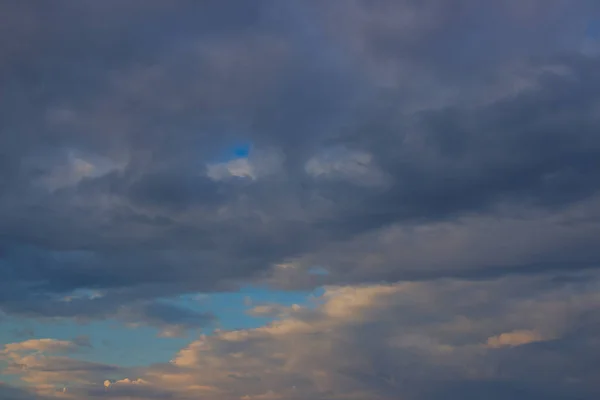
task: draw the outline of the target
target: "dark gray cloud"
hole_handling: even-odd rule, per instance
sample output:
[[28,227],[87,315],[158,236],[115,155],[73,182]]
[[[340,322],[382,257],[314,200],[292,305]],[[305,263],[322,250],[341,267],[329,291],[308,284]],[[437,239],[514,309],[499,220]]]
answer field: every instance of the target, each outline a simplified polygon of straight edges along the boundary
[[[589,28],[600,19],[597,1],[452,1],[203,1],[92,1],[47,3],[7,0],[0,7],[0,308],[4,313],[41,318],[112,318],[159,327],[165,334],[208,325],[214,317],[160,301],[189,292],[230,290],[252,281],[290,288],[448,278],[477,280],[516,275],[555,274],[557,281],[573,279],[573,273],[597,268],[600,207],[600,59],[592,50],[599,40]],[[538,396],[537,387],[503,385],[501,378],[488,384],[502,392]],[[474,396],[488,387],[465,383],[456,384]],[[234,160],[236,147],[251,146],[249,157]],[[310,274],[318,266],[328,273]]]
[[152,300],[152,293],[146,293],[145,296],[128,294],[125,296],[113,293],[109,296],[105,296],[98,292],[84,292],[69,296],[57,296],[45,295],[13,297],[10,292],[3,301],[3,308],[9,313],[31,318],[50,320],[54,318],[73,318],[83,322],[89,322],[90,320],[111,318],[133,326],[143,325],[158,328],[162,336],[177,336],[189,329],[195,329],[208,327],[216,320],[215,316],[209,312],[194,310],[187,307],[160,300]]
[[44,398],[35,394],[20,388],[13,387],[1,382],[0,383],[0,395],[3,399],[10,400],[44,400]]
[[575,393],[571,390],[565,390],[563,393],[557,392],[556,387],[551,390],[530,387],[500,380],[499,381],[481,382],[468,381],[455,383],[445,386],[439,387],[426,391],[431,393],[425,393],[423,399],[432,400],[454,398],[458,398],[468,400],[475,400],[484,397],[493,400],[515,399],[520,400],[530,399],[535,400],[549,399],[550,400],[558,400],[577,399],[582,400],[588,398],[592,398],[591,395],[587,397]]
[[[13,292],[20,297],[88,288],[120,289],[154,285],[164,295],[226,287],[231,282],[252,278],[276,264],[393,224],[424,224],[456,219],[465,214],[492,213],[497,206],[530,207],[525,212],[563,208],[596,194],[598,169],[597,59],[582,54],[579,48],[595,9],[585,0],[568,7],[562,1],[482,7],[471,2],[443,3],[432,1],[418,7],[409,2],[380,2],[373,8],[362,2],[276,6],[272,3],[196,3],[100,6],[89,3],[48,5],[46,12],[27,5],[5,4],[13,18],[33,21],[29,26],[7,27],[31,40],[10,53],[11,69],[4,76],[6,87],[2,135],[4,188],[1,200],[2,254]],[[219,180],[210,177],[210,165],[226,162],[228,149],[241,140],[252,143],[261,156],[249,160],[253,173]],[[478,35],[499,45],[464,52],[465,40]],[[399,75],[384,85],[375,78],[383,61]],[[333,11],[340,12],[340,32],[330,32],[325,23]],[[565,40],[543,45],[542,33],[561,22],[553,32]],[[450,63],[452,58],[471,63],[484,75],[474,74]],[[398,268],[389,269],[389,279],[398,279]],[[406,60],[413,65],[407,70],[398,60]],[[516,27],[507,37],[505,25]]]

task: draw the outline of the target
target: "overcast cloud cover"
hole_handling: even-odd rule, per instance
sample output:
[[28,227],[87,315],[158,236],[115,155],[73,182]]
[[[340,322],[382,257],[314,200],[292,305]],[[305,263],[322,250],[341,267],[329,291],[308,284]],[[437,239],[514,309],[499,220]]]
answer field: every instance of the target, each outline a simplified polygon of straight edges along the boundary
[[[135,366],[97,361],[90,354],[95,344],[73,332],[71,339],[48,337],[37,331],[0,344],[0,398],[4,400],[90,399],[253,400],[590,400],[600,398],[600,136],[600,2],[593,0],[77,0],[0,0],[0,333],[10,321],[56,324],[113,321],[127,329],[150,327],[160,332],[154,343],[202,331],[164,362]],[[250,317],[270,316],[264,325],[215,330],[222,315],[207,308],[187,306],[182,297],[234,292],[250,284],[280,291],[324,291],[300,305],[246,303]]]

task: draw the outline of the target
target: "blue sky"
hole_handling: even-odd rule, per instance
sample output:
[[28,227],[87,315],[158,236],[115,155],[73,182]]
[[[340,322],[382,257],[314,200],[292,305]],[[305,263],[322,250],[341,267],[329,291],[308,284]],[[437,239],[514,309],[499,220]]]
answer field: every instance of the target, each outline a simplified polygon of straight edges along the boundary
[[180,0],[41,2],[22,0],[0,3],[0,400],[307,400],[508,400],[595,400],[600,398],[600,272],[600,112],[600,7],[597,0],[327,0]]
[[[133,367],[148,364],[169,362],[175,352],[184,346],[201,332],[190,332],[180,337],[159,337],[160,329],[149,327],[139,327],[131,328],[124,326],[119,320],[89,321],[56,320],[38,321],[24,318],[8,318],[3,321],[0,333],[0,342],[9,343],[39,337],[67,340],[80,336],[89,338],[93,347],[73,357],[86,360]],[[232,330],[257,328],[274,320],[276,316],[255,316],[247,314],[253,305],[268,304],[274,303],[290,307],[295,304],[310,307],[317,301],[321,291],[279,291],[261,287],[246,287],[238,291],[207,294],[195,294],[183,296],[172,301],[181,306],[202,311],[209,311],[218,316],[218,323],[203,330],[208,333],[215,329]]]

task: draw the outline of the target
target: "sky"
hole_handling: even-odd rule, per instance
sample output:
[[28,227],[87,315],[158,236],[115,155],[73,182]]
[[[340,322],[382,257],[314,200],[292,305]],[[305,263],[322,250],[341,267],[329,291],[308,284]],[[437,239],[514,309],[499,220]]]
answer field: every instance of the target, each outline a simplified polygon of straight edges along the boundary
[[1,0],[0,5],[0,400],[594,400],[600,397],[600,3],[594,0],[55,0]]

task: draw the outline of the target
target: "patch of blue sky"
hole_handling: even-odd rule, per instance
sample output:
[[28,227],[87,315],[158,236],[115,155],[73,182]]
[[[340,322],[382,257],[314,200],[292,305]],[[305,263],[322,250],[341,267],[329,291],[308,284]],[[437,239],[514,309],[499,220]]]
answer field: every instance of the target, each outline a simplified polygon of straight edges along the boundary
[[119,321],[109,320],[86,323],[80,323],[65,320],[61,321],[43,322],[31,320],[23,320],[15,318],[9,318],[3,322],[0,331],[0,345],[31,339],[49,338],[60,340],[71,340],[79,336],[88,336],[92,345],[89,349],[85,348],[80,352],[70,355],[72,358],[109,364],[114,364],[129,367],[169,361],[177,351],[190,342],[193,338],[190,333],[189,337],[173,338],[158,338],[159,329],[143,326],[134,328],[128,327]]
[[219,163],[228,162],[236,159],[247,158],[249,157],[253,147],[252,143],[248,141],[244,141],[240,140],[227,145],[214,156],[214,159],[209,160],[214,163]]
[[232,153],[235,157],[236,158],[247,158],[249,155],[252,147],[250,143],[249,142],[247,143],[240,143],[236,145],[232,148]]
[[[0,348],[3,344],[31,339],[48,338],[63,340],[71,340],[79,336],[88,336],[92,346],[72,355],[76,359],[119,365],[129,367],[167,362],[199,334],[200,330],[190,330],[184,336],[171,338],[159,337],[160,329],[146,326],[129,327],[120,321],[112,320],[97,321],[86,323],[79,323],[69,320],[57,320],[45,322],[11,317],[6,317],[2,322],[0,333]],[[183,296],[179,299],[171,302],[202,312],[211,312],[217,316],[218,322],[202,331],[209,334],[216,328],[227,330],[258,328],[272,321],[277,317],[252,316],[247,313],[253,306],[263,304],[279,304],[285,306],[297,305],[311,307],[316,304],[315,299],[322,295],[324,289],[317,289],[313,291],[280,291],[258,286],[247,286],[236,292],[230,292]]]
[[277,304],[285,306],[291,306],[295,304],[302,306],[313,306],[315,296],[319,297],[322,292],[318,291],[280,291],[258,286],[246,286],[235,292],[217,293],[202,295],[190,295],[182,297],[181,301],[188,307],[197,310],[209,311],[215,314],[219,319],[218,328],[226,330],[241,329],[250,329],[259,327],[273,321],[276,317],[258,317],[249,315],[248,312],[253,306],[263,304]]

